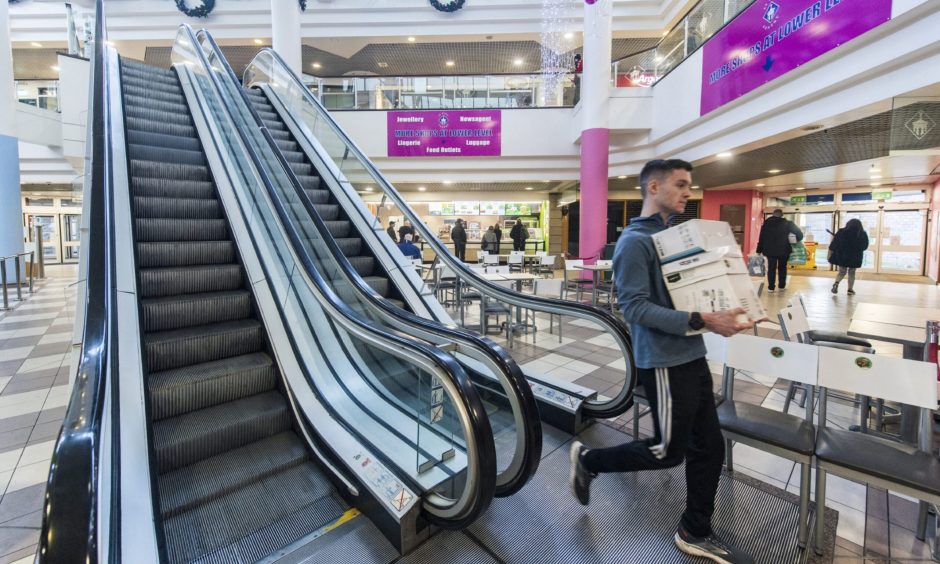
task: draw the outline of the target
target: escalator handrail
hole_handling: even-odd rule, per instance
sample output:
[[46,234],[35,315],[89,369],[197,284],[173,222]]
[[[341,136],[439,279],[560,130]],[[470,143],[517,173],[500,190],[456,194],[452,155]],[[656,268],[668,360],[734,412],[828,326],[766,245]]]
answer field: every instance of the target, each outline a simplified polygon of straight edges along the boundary
[[[496,468],[495,449],[492,433],[486,411],[467,374],[455,359],[436,348],[406,336],[390,332],[376,323],[363,318],[340,299],[316,269],[306,254],[297,256],[322,299],[321,304],[337,315],[332,315],[347,331],[366,341],[382,347],[391,347],[407,351],[414,362],[438,377],[452,382],[458,394],[453,403],[462,407],[473,431],[472,437],[467,437],[468,463],[468,475],[476,474],[477,487],[471,493],[471,498],[464,503],[465,507],[451,522],[436,522],[442,526],[462,528],[473,522],[488,506],[494,494]],[[294,248],[302,246],[300,236],[288,215],[260,158],[242,128],[235,127],[238,137],[271,201],[284,231]],[[203,67],[223,105],[225,111],[231,113],[238,102],[229,98],[191,27],[183,24]],[[478,468],[471,468],[474,459]],[[237,124],[236,120],[230,116],[232,123]]]
[[[115,299],[113,285],[114,275],[113,236],[111,219],[113,178],[111,166],[111,125],[109,97],[109,70],[103,0],[97,0],[95,42],[92,66],[92,90],[90,130],[90,174],[88,196],[92,201],[89,206],[89,230],[83,244],[88,257],[84,328],[79,363],[70,400],[52,456],[46,490],[39,548],[37,558],[39,562],[97,562],[104,538],[114,547],[118,538],[111,524],[117,522],[115,509],[111,509],[109,522],[99,522],[99,487],[109,487],[99,483],[103,445],[102,424],[109,400],[107,392],[109,368],[116,369],[116,336],[113,332]],[[114,487],[118,475],[115,456],[110,486]],[[111,398],[116,397],[117,378],[112,381]],[[117,448],[117,441],[112,441],[112,448]]]
[[[521,462],[515,475],[498,481],[495,493],[498,497],[508,496],[520,490],[534,474],[541,458],[542,440],[542,429],[535,397],[521,370],[506,350],[492,340],[455,326],[449,327],[437,322],[430,321],[411,312],[397,307],[384,298],[363,280],[332,237],[323,219],[313,205],[299,180],[275,142],[259,113],[241,89],[241,83],[223,55],[210,33],[202,29],[197,35],[206,39],[214,55],[223,65],[268,143],[270,149],[277,159],[291,183],[293,190],[314,224],[329,252],[340,268],[344,277],[372,307],[380,309],[384,317],[390,317],[426,332],[435,333],[448,340],[459,342],[483,353],[496,368],[502,372],[510,388],[505,392],[515,396],[522,411],[522,429],[517,430],[524,437]],[[306,247],[294,248],[298,255],[309,255]]]
[[[334,133],[342,139],[348,151],[352,151],[383,191],[411,222],[413,226],[432,247],[438,257],[463,279],[472,281],[471,285],[483,293],[498,300],[528,309],[591,320],[606,328],[617,341],[623,353],[627,367],[625,387],[615,403],[601,407],[586,401],[584,413],[594,417],[610,418],[622,414],[633,405],[633,390],[636,382],[636,368],[633,361],[632,342],[625,324],[610,312],[593,306],[572,302],[556,300],[524,294],[498,285],[479,276],[463,263],[454,257],[406,202],[401,195],[358,146],[335,121],[297,75],[272,48],[263,48],[255,58],[267,54],[296,82],[306,101],[313,105],[332,128]],[[250,86],[248,76],[254,60],[246,68],[243,84]]]

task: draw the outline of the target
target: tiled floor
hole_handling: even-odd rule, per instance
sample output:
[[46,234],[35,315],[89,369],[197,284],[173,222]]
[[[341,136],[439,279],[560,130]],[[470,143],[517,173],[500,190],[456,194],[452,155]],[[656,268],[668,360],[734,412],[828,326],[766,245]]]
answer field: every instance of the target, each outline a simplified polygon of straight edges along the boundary
[[45,485],[54,444],[60,430],[70,392],[70,353],[74,310],[74,289],[70,286],[76,278],[76,266],[47,266],[47,280],[36,283],[35,292],[21,303],[14,302],[12,311],[0,312],[0,564],[32,562],[37,548],[41,523],[41,510]]
[[[71,285],[76,276],[75,267],[47,267],[48,279],[37,286],[37,292],[11,312],[0,313],[0,564],[32,561],[38,540],[42,497],[52,451],[69,398],[69,352],[75,301]],[[837,562],[930,560],[928,547],[915,539],[916,505],[909,499],[835,477],[829,477],[827,504],[839,511]],[[614,387],[623,369],[623,360],[613,340],[589,322],[571,320],[564,325],[561,337],[548,331],[548,317],[537,319],[539,330],[515,339],[511,353],[524,368],[605,392]],[[762,297],[770,313],[779,310],[794,293],[801,292],[805,297],[811,323],[816,328],[845,330],[855,303],[863,301],[928,307],[940,307],[940,292],[932,285],[875,280],[859,280],[854,297],[830,294],[831,281],[827,277],[793,276],[786,292]],[[734,453],[736,470],[792,492],[797,490],[800,473],[793,463],[739,444]],[[736,398],[781,409],[786,391],[785,382],[769,382],[757,375],[738,375]],[[858,418],[851,406],[830,405],[831,424],[847,426]],[[632,412],[605,423],[615,427],[632,429]],[[901,355],[900,347],[878,343],[879,354]],[[478,306],[466,310],[466,323],[478,323]],[[651,434],[650,418],[645,416],[640,419],[640,433]],[[775,326],[768,324],[761,328],[762,336],[780,336]],[[494,340],[505,342],[500,335],[490,334]]]

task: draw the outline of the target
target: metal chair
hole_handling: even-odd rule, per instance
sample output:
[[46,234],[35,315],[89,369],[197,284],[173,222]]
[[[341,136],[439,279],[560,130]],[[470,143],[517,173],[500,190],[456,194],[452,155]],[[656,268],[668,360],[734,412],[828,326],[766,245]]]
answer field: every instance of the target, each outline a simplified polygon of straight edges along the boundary
[[593,281],[583,278],[585,271],[577,267],[583,266],[583,259],[565,259],[564,279],[565,299],[570,299],[569,294],[571,290],[576,290],[576,300],[580,302],[582,298],[584,288],[591,285]]
[[[610,280],[604,280],[603,272],[598,278],[598,282],[596,286],[592,291],[596,293],[595,304],[602,296],[606,297],[606,302],[612,313],[616,311],[616,291],[615,278],[612,271],[610,271]],[[612,266],[613,261],[606,259],[599,259],[595,263],[600,266]]]
[[556,256],[554,255],[539,255],[539,261],[532,270],[537,274],[554,277],[554,268]]
[[[533,281],[533,294],[537,296],[561,300],[564,287],[564,281],[560,279],[550,279],[540,278]],[[554,333],[553,329],[554,319],[557,314],[558,316],[558,339],[560,344],[562,341],[562,320],[559,314],[549,313],[550,321],[550,333]],[[529,317],[529,313],[532,312],[532,326],[537,328],[535,324],[535,312],[531,310],[526,310],[526,324],[528,324]]]
[[521,273],[524,269],[524,251],[512,251],[508,257],[507,262],[510,272],[519,272]]

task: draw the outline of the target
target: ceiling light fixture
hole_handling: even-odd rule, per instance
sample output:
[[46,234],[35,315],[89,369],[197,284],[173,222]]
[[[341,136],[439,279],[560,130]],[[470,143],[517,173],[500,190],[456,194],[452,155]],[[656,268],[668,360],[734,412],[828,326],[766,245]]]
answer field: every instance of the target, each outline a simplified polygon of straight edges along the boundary
[[734,155],[730,152],[722,152],[715,155],[719,158],[728,158]]
[[408,42],[415,42],[416,40],[416,38],[412,36],[409,36],[407,39]]
[[426,191],[426,187],[424,186],[419,186],[417,190],[423,192]]
[[314,62],[313,64],[312,62],[312,67],[317,69],[321,68],[321,64],[318,62]]
[[699,189],[700,187],[699,185],[695,185],[690,188],[694,190],[696,189]]
[[372,192],[373,190],[374,189],[370,186],[368,187],[366,187],[365,190],[367,192]]
[[445,64],[446,66],[451,67],[455,66],[455,62],[450,60],[449,60],[445,62]]
[[450,180],[444,180],[442,181],[444,185],[451,185],[454,183]]
[[799,186],[801,187],[796,187],[795,189],[799,191],[805,190],[805,187]]
[[568,40],[573,39],[574,35],[572,32],[567,32],[564,34],[564,38]]
[[616,178],[620,179],[625,179],[627,178],[626,175],[621,175]]
[[764,187],[767,185],[764,183],[759,183],[754,186],[758,187]]
[[529,191],[533,190],[533,187],[532,186],[528,186],[524,188],[526,189],[525,190]]
[[41,48],[42,46],[42,44],[38,42],[31,42],[31,46],[34,47]]
[[258,45],[262,45],[263,44],[263,40],[261,39],[254,39],[254,43]]
[[870,185],[870,186],[875,187],[880,187],[881,185],[881,183],[879,182],[872,182]]
[[873,174],[869,177],[873,180],[877,180],[882,178],[882,176],[877,174]]
[[635,186],[634,188],[635,190],[639,190],[642,188],[639,186]]
[[513,63],[514,65],[519,66],[523,64],[523,59],[519,58],[518,58],[513,61]]
[[60,69],[60,67],[58,66],[50,66],[51,70],[58,72]]
[[779,169],[771,169],[767,171],[770,174],[777,174],[781,172],[781,170]]

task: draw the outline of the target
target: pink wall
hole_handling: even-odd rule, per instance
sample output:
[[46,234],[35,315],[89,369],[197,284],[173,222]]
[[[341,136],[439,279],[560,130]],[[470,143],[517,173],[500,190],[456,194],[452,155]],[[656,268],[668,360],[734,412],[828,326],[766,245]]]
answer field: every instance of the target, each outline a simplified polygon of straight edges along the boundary
[[926,256],[926,269],[925,274],[930,278],[936,282],[940,281],[940,235],[937,230],[940,225],[940,179],[934,185],[931,191],[928,229]]
[[720,205],[736,204],[745,206],[746,216],[750,218],[750,228],[745,228],[743,251],[745,255],[753,252],[756,247],[762,220],[763,198],[760,192],[755,190],[704,190],[703,195],[701,219],[720,220]]

